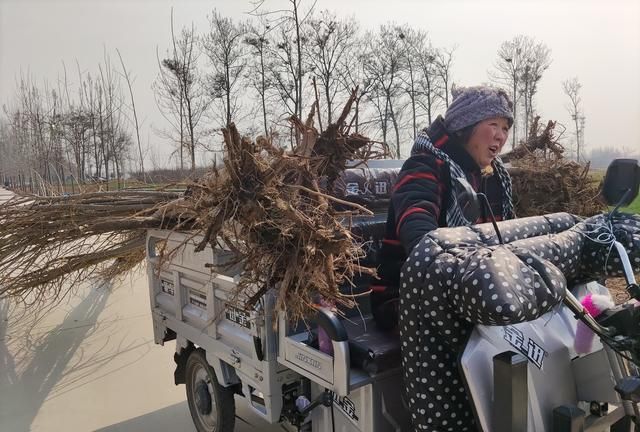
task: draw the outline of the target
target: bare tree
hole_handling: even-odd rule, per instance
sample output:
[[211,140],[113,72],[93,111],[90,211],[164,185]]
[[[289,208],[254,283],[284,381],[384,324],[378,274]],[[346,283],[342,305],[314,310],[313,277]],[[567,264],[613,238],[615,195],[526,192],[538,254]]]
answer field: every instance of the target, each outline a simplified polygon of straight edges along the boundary
[[[190,159],[191,171],[195,170],[195,153],[200,141],[200,134],[199,125],[210,104],[210,99],[204,89],[197,63],[199,55],[194,26],[183,28],[177,39],[173,31],[173,21],[172,23],[172,39],[173,51],[167,54],[167,58],[160,60],[158,55],[159,74],[153,85],[156,102],[161,113],[171,126],[172,130],[168,135],[177,143],[180,156],[180,168],[184,169],[183,149],[187,150]],[[173,134],[177,134],[176,138]]]
[[22,127],[22,118],[17,109],[10,108],[5,105],[3,109],[6,118],[0,120],[0,153],[2,156],[0,159],[0,186],[17,187],[22,186],[25,173],[29,174],[29,162],[25,150],[24,143],[20,136],[22,130],[17,128]]
[[349,93],[356,88],[358,89],[354,103],[354,110],[353,125],[356,133],[360,132],[360,128],[362,124],[362,112],[366,110],[366,103],[375,82],[367,75],[366,66],[369,60],[368,43],[366,37],[357,37],[353,47],[351,55],[343,56],[341,66],[338,70],[338,77],[339,83],[344,93]]
[[28,77],[21,76],[18,91],[18,107],[13,116],[13,127],[20,146],[27,159],[30,170],[29,177],[36,176],[41,179],[46,179],[50,178],[49,164],[50,160],[50,144],[48,137],[47,119],[50,108],[46,105],[47,99],[44,92],[34,85]]
[[159,71],[158,76],[152,85],[157,107],[167,122],[171,127],[172,131],[157,131],[163,136],[176,143],[180,169],[184,171],[184,152],[187,148],[185,116],[185,110],[184,93],[180,79],[181,75],[179,72],[181,68],[177,67],[178,61],[176,57],[161,60],[157,52]]
[[534,107],[534,97],[538,90],[538,85],[542,77],[543,73],[551,64],[550,50],[545,44],[532,42],[530,47],[526,52],[526,58],[523,72],[521,80],[521,92],[523,97],[525,113],[525,136],[528,136],[528,126],[532,121],[535,114]]
[[409,98],[409,103],[411,107],[412,131],[412,136],[414,140],[417,133],[417,113],[419,77],[419,67],[420,61],[418,53],[422,50],[426,37],[426,33],[408,28],[404,29],[397,27],[398,36],[403,42],[404,54],[406,58],[405,65],[405,70],[401,77],[405,85],[405,91]]
[[116,156],[114,151],[115,147],[116,123],[120,120],[115,118],[119,111],[121,102],[117,93],[117,76],[115,76],[111,67],[110,60],[105,51],[104,58],[105,66],[99,65],[101,93],[101,101],[104,108],[103,115],[99,117],[101,144],[101,149],[103,157],[105,172],[105,177],[108,181],[111,177],[110,164],[114,162],[114,170],[118,170],[116,163],[115,165]]
[[[88,155],[93,157],[93,163],[95,163],[95,175],[100,176],[101,165],[98,140],[98,123],[97,119],[99,115],[99,107],[97,101],[99,99],[100,87],[94,80],[91,74],[87,72],[85,80],[81,80],[82,92],[84,96],[83,99],[86,104],[85,112],[87,113],[90,121],[90,141],[87,150]],[[93,166],[90,160],[87,160],[89,177],[94,175]]]
[[341,20],[334,14],[325,10],[318,15],[310,18],[309,23],[309,33],[308,54],[306,58],[310,65],[311,73],[319,78],[327,114],[327,125],[333,121],[333,110],[335,98],[341,88],[339,84],[340,68],[344,65],[343,58],[352,54],[359,28],[357,23],[353,18]]
[[72,98],[72,92],[65,73],[63,80],[58,80],[57,88],[50,88],[45,80],[42,87],[35,86],[30,78],[22,76],[18,84],[15,103],[3,109],[6,118],[3,139],[3,157],[12,158],[15,168],[12,176],[17,175],[18,181],[10,180],[21,187],[30,186],[37,193],[48,193],[57,188],[58,193],[63,193],[69,172],[73,182],[87,180],[87,172],[92,173],[94,165],[98,176],[104,171],[106,177],[111,177],[111,172],[115,170],[115,177],[121,178],[123,153],[129,148],[125,145],[131,141],[122,121],[124,117],[121,86],[105,52],[105,63],[98,66],[99,72],[98,79],[94,79],[91,74],[82,72],[78,69],[77,99]]
[[75,109],[74,102],[72,102],[69,91],[70,87],[67,77],[66,65],[62,61],[63,71],[63,80],[58,79],[58,92],[61,96],[61,111],[59,115],[59,119],[57,129],[57,133],[61,142],[62,152],[65,158],[64,164],[72,180],[72,187],[75,180],[79,178],[79,166],[77,162],[77,158],[74,158],[77,163],[73,164],[71,157],[73,146],[69,139],[68,126],[73,126],[68,123],[69,113]]
[[445,49],[440,49],[436,51],[436,59],[435,57],[436,70],[441,82],[442,89],[441,90],[441,97],[445,103],[445,107],[449,108],[450,89],[452,85],[451,75],[451,71],[453,63],[453,55],[456,49],[456,47]]
[[73,157],[73,162],[75,166],[75,176],[76,181],[86,181],[86,157],[88,149],[88,134],[91,129],[91,120],[88,114],[80,107],[71,106],[65,115],[63,121],[65,126],[64,129],[67,146]]
[[426,115],[428,124],[432,122],[435,109],[437,108],[442,98],[440,90],[439,78],[437,62],[437,56],[438,50],[433,47],[427,35],[424,31],[407,30],[410,48],[407,53],[408,57],[412,58],[417,66],[418,73],[417,78],[417,104]]
[[[22,170],[18,172],[19,182],[22,187],[26,183],[33,184],[33,179],[38,179],[38,183],[42,185],[56,183],[60,188],[64,173],[64,159],[63,146],[64,141],[63,108],[58,92],[50,88],[45,81],[43,89],[36,87],[30,78],[21,76],[18,86],[18,97],[16,106],[12,109],[5,108],[5,112],[8,118],[9,135],[13,138],[9,141],[15,147],[14,151],[7,152],[7,156],[12,154],[23,161]],[[50,188],[40,188],[44,192]]]
[[131,80],[119,50],[116,50],[123,70],[123,75],[126,81],[130,96],[131,103],[131,107],[134,119],[134,123],[136,134],[136,139],[140,161],[140,168],[143,179],[145,173],[144,166],[144,158],[140,139],[139,126],[135,105],[135,101],[132,88]]
[[564,93],[569,97],[569,103],[565,106],[570,115],[574,123],[575,128],[576,146],[576,159],[579,163],[581,156],[582,145],[581,138],[581,127],[584,123],[584,116],[582,110],[582,100],[580,94],[582,86],[576,76],[574,78],[563,81],[562,85]]
[[302,0],[289,0],[292,9],[285,11],[279,11],[280,18],[277,19],[276,26],[283,26],[283,31],[280,36],[285,36],[279,41],[279,45],[283,45],[288,39],[285,35],[292,34],[293,36],[294,47],[290,47],[286,48],[290,62],[289,66],[292,70],[292,76],[294,79],[296,99],[295,103],[296,109],[295,113],[298,118],[302,119],[303,102],[303,79],[305,72],[303,69],[303,48],[305,41],[303,28],[307,19],[311,14],[314,8],[315,2],[305,13],[301,7]]
[[[315,2],[305,10],[302,0],[288,0],[290,8],[272,11],[265,10],[264,6],[267,2],[263,0],[256,0],[254,4],[254,9],[251,14],[267,20],[269,26],[273,31],[273,44],[271,44],[271,54],[274,58],[273,68],[271,72],[272,79],[279,98],[285,105],[289,115],[295,115],[299,118],[303,118],[304,95],[303,88],[303,82],[308,72],[305,68],[304,53],[306,44],[308,40],[308,20],[315,6]],[[295,133],[295,141],[299,142],[299,134]]]
[[183,29],[177,48],[179,57],[178,62],[165,61],[164,65],[167,69],[171,70],[173,74],[178,76],[183,94],[184,110],[183,114],[185,123],[187,130],[188,146],[191,163],[190,170],[195,171],[195,159],[196,147],[199,141],[199,138],[197,129],[202,117],[210,105],[210,101],[205,92],[201,82],[197,67],[198,54],[196,50],[196,39],[193,24],[190,30]]
[[[172,48],[171,54],[167,53],[167,57],[161,61],[156,47],[156,56],[159,68],[159,74],[152,86],[156,100],[156,103],[161,113],[171,126],[174,132],[177,133],[177,139],[173,137],[171,132],[163,134],[177,144],[177,151],[179,155],[179,162],[180,170],[184,171],[184,151],[187,149],[185,111],[185,98],[184,67],[180,59],[186,57],[178,54],[178,45],[175,34],[172,7],[170,21]],[[193,24],[190,32],[181,41],[185,39],[189,41],[193,38]]]
[[105,169],[104,177],[108,178],[109,174],[109,164],[111,153],[109,138],[110,128],[109,107],[105,97],[105,89],[112,84],[107,83],[103,71],[102,73],[103,66],[99,64],[99,71],[96,78],[88,72],[85,79],[81,83],[82,89],[86,103],[86,111],[90,120],[91,139],[88,151],[92,157],[88,162],[88,172],[91,177],[103,178],[103,169]]
[[302,88],[301,84],[303,79],[302,73],[306,75],[306,70],[296,68],[297,58],[295,44],[291,42],[288,32],[284,28],[280,28],[274,42],[271,46],[271,55],[275,58],[270,73],[274,86],[277,91],[280,100],[284,105],[287,115],[301,115],[302,93]]
[[401,158],[399,120],[401,110],[399,102],[402,93],[401,80],[401,74],[404,68],[405,54],[403,43],[398,34],[396,26],[392,24],[379,26],[377,34],[369,34],[365,36],[369,41],[369,59],[365,65],[366,78],[372,81],[372,90],[368,96],[378,113],[383,136],[383,141],[387,142],[390,123],[395,133],[395,139],[396,157]]
[[511,100],[513,101],[514,121],[512,129],[512,149],[516,146],[518,124],[517,111],[517,106],[519,99],[519,94],[518,90],[520,86],[527,58],[527,53],[530,48],[531,42],[531,38],[520,35],[509,41],[503,42],[498,51],[498,58],[494,66],[496,70],[489,75],[498,83],[506,85],[511,91]]
[[231,123],[238,113],[239,107],[238,89],[246,64],[246,52],[244,42],[246,33],[245,26],[241,24],[236,24],[229,18],[224,17],[214,10],[209,17],[209,31],[203,37],[202,42],[203,50],[210,60],[210,64],[213,69],[213,73],[209,79],[208,87],[213,99],[222,101],[221,105],[223,116],[222,127]]
[[[16,173],[15,166],[15,157],[14,152],[16,151],[16,147],[11,138],[10,128],[8,122],[4,119],[0,118],[0,152],[3,156],[0,160],[0,187],[11,187]],[[4,111],[6,112],[6,107]]]
[[267,116],[267,93],[272,86],[271,78],[268,73],[272,68],[271,61],[268,55],[269,45],[269,40],[266,35],[270,29],[269,25],[261,21],[260,25],[248,25],[247,32],[244,42],[251,47],[251,56],[248,63],[248,80],[250,84],[257,92],[260,100],[260,108],[262,113],[264,134],[268,137],[269,131]]
[[498,83],[507,86],[512,90],[511,95],[513,103],[514,117],[512,148],[516,145],[519,120],[518,115],[518,105],[521,99],[524,103],[524,135],[528,134],[528,125],[534,116],[533,99],[538,90],[538,85],[543,73],[551,64],[550,51],[544,43],[539,43],[529,36],[519,35],[510,40],[503,42],[498,51],[498,58],[495,64],[495,71],[489,73],[492,79]]

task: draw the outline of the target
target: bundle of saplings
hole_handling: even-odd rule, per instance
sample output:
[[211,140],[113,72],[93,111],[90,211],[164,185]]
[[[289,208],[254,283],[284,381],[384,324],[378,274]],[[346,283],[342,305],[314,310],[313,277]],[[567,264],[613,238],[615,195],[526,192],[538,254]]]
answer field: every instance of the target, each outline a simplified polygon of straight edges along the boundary
[[347,121],[355,91],[336,122],[320,132],[313,126],[313,110],[305,122],[293,117],[291,122],[300,140],[291,152],[276,147],[269,138],[259,137],[255,140],[241,136],[233,123],[223,130],[225,155],[223,167],[213,167],[200,179],[175,186],[185,187],[188,193],[125,191],[90,193],[61,197],[20,196],[0,205],[0,297],[11,297],[34,303],[64,296],[75,284],[97,277],[113,278],[128,271],[143,259],[146,230],[152,228],[168,229],[203,236],[198,250],[223,242],[245,266],[236,297],[243,300],[242,306],[251,307],[268,288],[277,288],[277,310],[287,312],[290,318],[299,319],[313,312],[318,295],[334,304],[351,306],[354,299],[340,293],[337,287],[359,274],[373,273],[357,263],[364,253],[351,233],[348,221],[354,215],[372,213],[362,206],[335,198],[329,192],[349,161],[385,157],[384,150],[364,136],[351,132]]

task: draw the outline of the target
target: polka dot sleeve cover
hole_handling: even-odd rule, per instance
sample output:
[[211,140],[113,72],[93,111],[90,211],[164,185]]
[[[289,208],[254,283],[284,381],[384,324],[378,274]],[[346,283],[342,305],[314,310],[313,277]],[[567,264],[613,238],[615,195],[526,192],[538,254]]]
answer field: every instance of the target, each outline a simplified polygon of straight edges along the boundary
[[[501,233],[507,244],[499,245],[490,224],[467,227],[438,229],[426,235],[411,252],[402,269],[400,283],[400,330],[406,394],[415,430],[440,431],[476,430],[470,405],[458,369],[457,358],[475,324],[506,325],[536,319],[562,302],[568,281],[579,279],[585,267],[602,254],[602,245],[595,245],[585,235],[600,221],[593,218],[583,222],[565,212],[551,215],[500,222]],[[640,250],[640,217],[616,220],[613,225],[617,237],[624,238],[634,260]]]

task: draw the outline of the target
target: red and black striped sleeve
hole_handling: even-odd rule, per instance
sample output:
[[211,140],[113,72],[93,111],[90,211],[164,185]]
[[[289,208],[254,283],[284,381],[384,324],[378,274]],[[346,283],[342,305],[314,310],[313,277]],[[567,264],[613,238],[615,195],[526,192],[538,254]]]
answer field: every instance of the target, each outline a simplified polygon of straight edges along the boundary
[[437,228],[443,204],[443,197],[447,191],[446,181],[443,174],[445,173],[444,162],[433,155],[425,153],[411,156],[405,163],[396,182],[391,198],[395,211],[396,235],[407,254],[413,249],[425,234]]

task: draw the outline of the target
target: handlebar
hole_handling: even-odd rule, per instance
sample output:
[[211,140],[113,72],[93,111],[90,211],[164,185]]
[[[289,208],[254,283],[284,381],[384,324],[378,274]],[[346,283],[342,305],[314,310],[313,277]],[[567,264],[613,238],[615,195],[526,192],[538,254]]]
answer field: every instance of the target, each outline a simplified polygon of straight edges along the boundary
[[627,284],[627,291],[631,297],[639,301],[640,301],[640,288],[637,283],[630,260],[623,245],[619,242],[615,240],[614,245],[619,257],[622,264],[625,280]]
[[[567,291],[564,301],[564,304],[574,313],[575,317],[583,322],[593,331],[597,334],[609,337],[615,336],[617,330],[613,327],[605,327],[599,324],[585,309],[577,298]],[[627,253],[623,245],[618,241],[614,241],[613,244],[616,249],[620,260],[622,264],[624,276],[628,286],[628,290],[633,290],[633,287],[637,287],[634,273]],[[630,292],[631,295],[638,300],[640,300],[640,292]]]
[[567,291],[563,302],[574,314],[577,319],[585,323],[594,333],[610,337],[614,336],[616,329],[611,327],[603,327],[590,315],[575,296],[571,292]]

